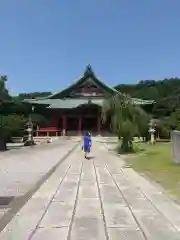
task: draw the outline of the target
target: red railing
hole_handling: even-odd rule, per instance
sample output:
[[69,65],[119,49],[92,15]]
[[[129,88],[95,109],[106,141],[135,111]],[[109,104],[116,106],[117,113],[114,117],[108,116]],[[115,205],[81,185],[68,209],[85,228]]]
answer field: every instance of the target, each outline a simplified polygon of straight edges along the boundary
[[58,132],[61,130],[56,127],[47,127],[41,128],[43,127],[39,128],[35,131],[39,133],[52,132]]

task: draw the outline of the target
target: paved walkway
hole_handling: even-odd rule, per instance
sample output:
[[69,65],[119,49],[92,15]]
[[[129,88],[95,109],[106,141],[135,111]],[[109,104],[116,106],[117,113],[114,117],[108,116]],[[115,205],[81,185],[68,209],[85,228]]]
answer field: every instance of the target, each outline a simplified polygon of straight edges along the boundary
[[145,239],[152,240],[176,240],[180,239],[180,207],[171,201],[161,193],[158,189],[136,173],[131,168],[123,168],[123,161],[117,157],[110,154],[104,144],[97,143],[93,143],[93,147],[92,158],[88,160],[83,159],[83,157],[80,146],[57,168],[55,172],[40,188],[20,211],[4,229],[0,234],[0,240],[10,240],[14,239],[23,240],[47,240],[51,239],[56,240],[120,240],[141,240]]
[[23,195],[42,177],[54,166],[59,162],[76,143],[68,141],[55,141],[51,144],[46,144],[38,146],[32,147],[25,147],[21,149],[15,149],[5,152],[0,152],[0,196],[19,196]]

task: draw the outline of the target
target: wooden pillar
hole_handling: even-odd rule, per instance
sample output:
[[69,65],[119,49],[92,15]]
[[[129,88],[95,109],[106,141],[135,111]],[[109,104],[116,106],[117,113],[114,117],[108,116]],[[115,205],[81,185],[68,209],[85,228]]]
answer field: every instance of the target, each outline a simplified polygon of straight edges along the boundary
[[78,129],[79,135],[81,135],[82,129],[82,116],[79,116],[78,121]]
[[36,137],[40,136],[39,135],[39,131],[38,133],[39,127],[37,124],[36,133]]
[[102,117],[98,116],[97,121],[97,132],[100,133],[101,127],[101,118]]
[[58,129],[58,117],[56,115],[54,118],[54,124],[57,129]]
[[65,131],[67,127],[67,124],[66,119],[67,121],[66,116],[63,116],[62,119],[62,127]]

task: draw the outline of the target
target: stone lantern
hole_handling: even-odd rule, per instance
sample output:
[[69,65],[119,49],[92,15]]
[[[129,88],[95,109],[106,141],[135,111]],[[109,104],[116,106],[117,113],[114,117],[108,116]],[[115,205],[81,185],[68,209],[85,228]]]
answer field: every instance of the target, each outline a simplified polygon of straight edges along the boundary
[[150,142],[151,144],[155,144],[155,133],[156,129],[155,131],[156,124],[151,120],[149,124],[149,128],[150,138]]
[[[24,145],[26,146],[35,145],[33,137],[33,125],[31,117],[31,115],[29,115],[29,118],[26,131],[28,132],[28,138]],[[31,111],[34,112],[34,108],[35,109],[33,105]]]

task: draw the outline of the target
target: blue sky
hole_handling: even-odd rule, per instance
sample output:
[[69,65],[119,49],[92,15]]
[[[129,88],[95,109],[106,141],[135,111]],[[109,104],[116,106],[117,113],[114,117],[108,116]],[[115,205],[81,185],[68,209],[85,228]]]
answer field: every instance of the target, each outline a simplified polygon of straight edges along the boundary
[[57,91],[66,86],[79,77],[83,72],[87,64],[91,64],[94,70],[99,77],[108,84],[115,85],[119,83],[135,83],[139,80],[152,79],[164,79],[164,78],[180,76],[180,0],[174,0],[70,0],[0,0],[0,7],[1,11],[0,18],[0,30],[1,34],[0,43],[0,75],[8,75],[9,80],[8,86],[12,93],[39,91]]

